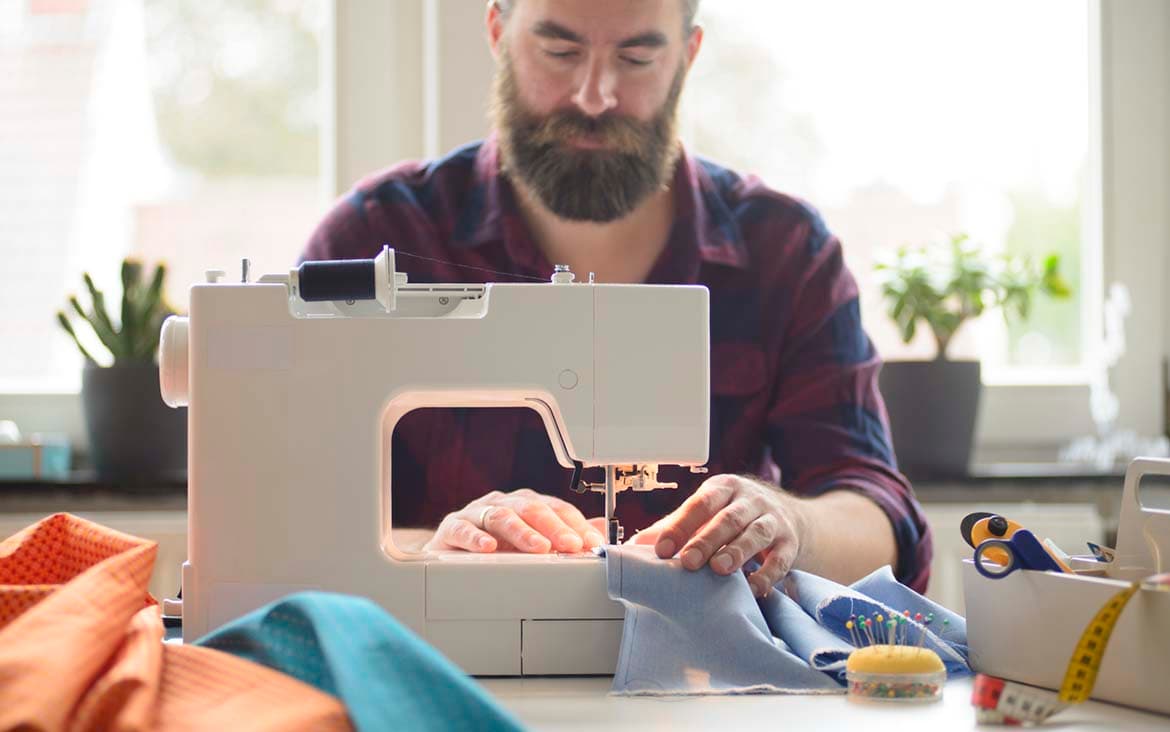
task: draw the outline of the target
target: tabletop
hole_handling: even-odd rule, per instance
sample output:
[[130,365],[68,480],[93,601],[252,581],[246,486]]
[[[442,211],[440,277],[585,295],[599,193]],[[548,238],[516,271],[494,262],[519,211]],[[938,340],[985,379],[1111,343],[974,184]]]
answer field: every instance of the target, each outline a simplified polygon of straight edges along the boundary
[[[1010,729],[976,725],[974,710],[970,703],[972,678],[948,681],[941,701],[927,704],[863,703],[850,701],[843,695],[769,695],[677,697],[621,697],[608,695],[612,679],[607,677],[567,678],[528,678],[480,679],[481,684],[525,725],[534,730],[576,730],[593,727],[611,732],[646,732],[657,729],[684,730],[726,729],[730,730],[767,729],[790,729],[847,730],[851,732],[897,728],[899,732]],[[1170,718],[1108,704],[1091,702],[1064,710],[1043,726],[1082,731],[1098,729],[1165,732],[1170,726]]]

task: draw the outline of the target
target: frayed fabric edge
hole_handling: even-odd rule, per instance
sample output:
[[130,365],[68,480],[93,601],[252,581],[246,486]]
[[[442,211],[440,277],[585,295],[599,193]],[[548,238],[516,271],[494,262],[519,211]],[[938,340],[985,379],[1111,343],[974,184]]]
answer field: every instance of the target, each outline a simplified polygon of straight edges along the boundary
[[[824,610],[829,605],[839,600],[863,601],[882,609],[888,615],[896,615],[897,612],[883,603],[864,597],[855,597],[845,594],[829,595],[817,604],[815,619],[819,625],[825,626]],[[913,620],[910,620],[915,626],[925,631],[928,637],[932,639],[937,647],[947,658],[963,665],[969,674],[972,670],[969,661],[951,647],[949,642],[943,639],[925,626]],[[947,671],[950,677],[951,672]]]
[[651,697],[731,696],[752,695],[843,695],[847,690],[843,687],[836,689],[829,688],[817,689],[791,689],[764,684],[745,687],[735,687],[727,689],[697,690],[643,690],[609,691],[608,696]]

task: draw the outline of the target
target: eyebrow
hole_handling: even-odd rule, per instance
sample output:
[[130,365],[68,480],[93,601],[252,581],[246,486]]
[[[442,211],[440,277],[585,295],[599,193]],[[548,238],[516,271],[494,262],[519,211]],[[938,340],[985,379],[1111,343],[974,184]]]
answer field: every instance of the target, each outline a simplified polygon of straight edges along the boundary
[[[532,27],[532,31],[535,35],[546,38],[571,42],[581,44],[586,44],[586,40],[582,36],[567,28],[553,21],[544,20],[537,23]],[[659,48],[668,45],[668,40],[664,33],[657,31],[648,31],[623,40],[617,46],[623,49],[637,47]]]

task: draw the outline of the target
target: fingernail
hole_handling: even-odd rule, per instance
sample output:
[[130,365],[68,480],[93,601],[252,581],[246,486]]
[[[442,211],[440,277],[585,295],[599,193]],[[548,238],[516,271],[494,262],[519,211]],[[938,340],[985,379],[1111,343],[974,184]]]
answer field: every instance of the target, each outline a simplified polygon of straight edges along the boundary
[[489,548],[491,544],[491,540],[485,536],[481,536],[477,541],[477,546],[481,549],[485,550]]
[[582,540],[577,534],[566,532],[558,535],[558,541],[559,545],[563,551],[579,551],[582,545]]
[[692,548],[684,551],[680,558],[684,567],[688,569],[696,569],[702,564],[702,556],[699,550]]
[[534,532],[526,535],[525,537],[525,541],[529,548],[536,549],[542,547],[543,545],[539,535]]
[[719,554],[711,561],[711,566],[716,572],[725,573],[729,571],[732,565],[732,558],[727,554]]
[[675,544],[672,540],[664,538],[659,541],[655,548],[656,553],[661,557],[672,557],[674,554],[677,548]]
[[586,543],[591,547],[598,546],[602,544],[604,540],[601,534],[595,531],[591,531],[586,533]]

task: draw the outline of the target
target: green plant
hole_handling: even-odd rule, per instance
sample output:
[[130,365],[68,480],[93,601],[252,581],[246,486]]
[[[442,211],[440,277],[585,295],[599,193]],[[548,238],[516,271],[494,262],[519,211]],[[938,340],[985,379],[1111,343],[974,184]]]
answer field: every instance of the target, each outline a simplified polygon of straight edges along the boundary
[[952,237],[948,246],[902,246],[876,265],[889,314],[899,327],[903,341],[908,343],[914,338],[920,320],[930,328],[938,346],[937,359],[945,359],[947,349],[955,334],[966,320],[980,316],[987,309],[1000,308],[1006,320],[1016,317],[1027,320],[1035,290],[1056,298],[1067,298],[1072,291],[1059,272],[1059,255],[1051,254],[1039,268],[1027,257],[986,253],[963,233]]
[[[119,322],[115,324],[107,308],[104,293],[96,287],[89,273],[82,275],[92,303],[90,311],[86,312],[76,295],[70,295],[69,303],[75,314],[91,328],[99,340],[111,354],[115,365],[154,362],[163,320],[175,312],[166,303],[163,290],[166,269],[163,264],[158,264],[148,285],[143,280],[143,265],[134,259],[125,259],[121,266],[122,297]],[[58,311],[57,319],[62,328],[68,333],[89,363],[97,365],[97,361],[82,343],[65,311]]]

